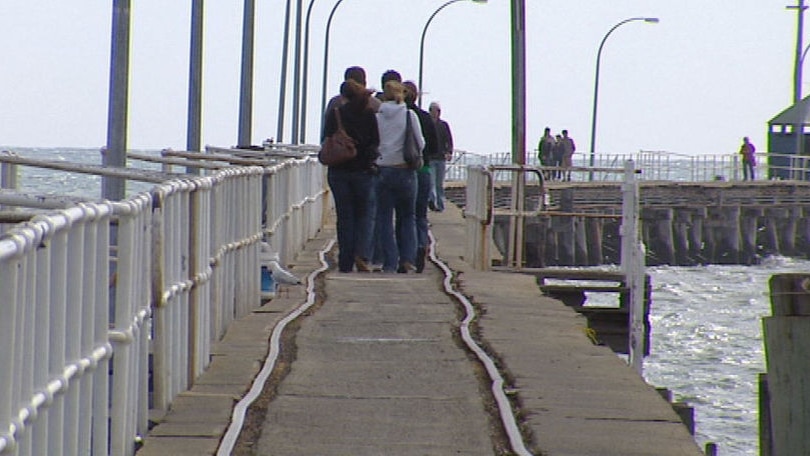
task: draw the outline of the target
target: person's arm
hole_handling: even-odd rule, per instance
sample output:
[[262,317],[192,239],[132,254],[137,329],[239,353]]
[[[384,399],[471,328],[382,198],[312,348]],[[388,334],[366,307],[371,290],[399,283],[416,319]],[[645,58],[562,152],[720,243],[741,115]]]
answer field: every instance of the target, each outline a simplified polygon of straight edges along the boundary
[[425,141],[420,124],[418,117],[412,110],[409,109],[405,112],[410,116],[410,120],[411,128],[418,146],[418,151],[423,151],[425,147]]
[[427,115],[423,116],[424,122],[420,122],[420,124],[425,141],[424,155],[425,159],[425,163],[427,163],[429,159],[434,159],[438,156],[439,150],[437,131],[435,124],[430,117]]
[[448,148],[447,149],[447,154],[453,155],[452,154],[454,150],[454,146],[452,134],[449,125],[446,121],[442,121],[445,127],[446,133],[446,139]]
[[321,143],[328,137],[335,133],[337,129],[337,120],[335,115],[335,111],[336,107],[325,112]]
[[321,140],[322,143],[325,139],[325,138],[334,133],[336,126],[332,131],[327,131],[327,124],[330,114],[333,118],[334,116],[333,112],[335,108],[339,106],[339,97],[332,97],[327,104],[322,117]]

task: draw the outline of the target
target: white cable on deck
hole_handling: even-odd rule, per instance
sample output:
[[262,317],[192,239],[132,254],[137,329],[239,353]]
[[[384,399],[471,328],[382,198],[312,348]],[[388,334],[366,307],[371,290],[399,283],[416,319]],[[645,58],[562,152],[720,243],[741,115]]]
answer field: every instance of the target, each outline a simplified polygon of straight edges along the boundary
[[335,242],[332,238],[319,253],[321,267],[311,272],[307,281],[307,301],[286,316],[274,327],[270,340],[270,351],[264,363],[263,367],[254,380],[249,391],[234,407],[231,422],[218,448],[217,456],[226,456],[230,455],[241,431],[246,413],[250,405],[258,398],[274,368],[280,352],[280,341],[282,333],[286,326],[297,318],[315,303],[316,296],[315,291],[315,277],[329,268],[325,258],[326,252],[330,251]]
[[462,303],[466,310],[466,315],[460,326],[462,338],[466,344],[476,355],[484,365],[492,381],[491,390],[497,403],[503,425],[508,436],[513,451],[520,456],[533,456],[524,443],[513,413],[510,403],[503,389],[504,381],[494,362],[487,354],[475,341],[471,335],[469,325],[475,316],[475,311],[472,305],[466,297],[455,289],[451,281],[453,274],[451,269],[435,255],[435,240],[433,233],[429,231],[430,244],[429,251],[431,261],[443,270],[445,276],[443,282],[446,293],[453,295]]

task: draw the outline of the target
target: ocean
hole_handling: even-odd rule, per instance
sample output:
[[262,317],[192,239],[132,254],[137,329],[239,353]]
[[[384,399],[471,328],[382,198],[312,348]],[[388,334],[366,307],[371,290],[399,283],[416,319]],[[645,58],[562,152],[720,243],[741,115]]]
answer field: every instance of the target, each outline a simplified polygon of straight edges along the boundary
[[[684,402],[695,408],[696,439],[701,448],[707,442],[717,443],[720,454],[727,456],[758,455],[758,374],[765,371],[761,318],[771,314],[767,282],[773,274],[810,271],[810,261],[778,257],[772,257],[755,266],[737,266],[655,267],[647,269],[652,279],[651,336],[651,355],[644,362],[644,376],[648,383],[672,390],[675,400]],[[96,199],[100,196],[100,177],[21,167],[20,189],[27,192],[78,196]],[[26,148],[0,147],[0,150],[12,150],[24,157],[48,159],[87,164],[101,164],[98,149]],[[128,186],[127,195],[148,189],[148,183]],[[132,166],[158,170],[159,165],[132,162]],[[137,151],[157,155],[159,151]]]

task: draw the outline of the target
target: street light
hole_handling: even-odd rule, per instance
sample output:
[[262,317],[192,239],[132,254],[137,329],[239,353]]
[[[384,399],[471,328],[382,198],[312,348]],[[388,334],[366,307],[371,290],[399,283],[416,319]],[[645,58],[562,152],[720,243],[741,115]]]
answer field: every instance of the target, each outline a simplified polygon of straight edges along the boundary
[[329,37],[330,33],[331,23],[336,10],[343,0],[337,0],[332,9],[328,17],[326,29],[325,33],[324,52],[323,72],[322,87],[321,114],[324,112],[326,105],[326,91],[328,68]]
[[311,13],[315,0],[310,0],[307,10],[305,22],[303,52],[303,58],[302,81],[304,81],[301,94],[301,113],[300,144],[306,144],[307,104],[308,58],[309,60],[309,37]]
[[[419,93],[418,96],[418,105],[421,109],[422,103],[422,91],[423,85],[422,81],[423,77],[423,66],[424,44],[427,30],[434,17],[444,8],[452,4],[463,0],[449,0],[434,11],[427,21],[424,27],[421,35],[420,46],[418,82]],[[468,0],[477,3],[487,3],[487,0]]]
[[[598,94],[599,74],[601,54],[605,42],[612,32],[622,25],[634,21],[643,21],[649,23],[658,23],[660,19],[651,17],[634,17],[623,20],[612,27],[603,38],[598,49],[596,63],[594,88],[591,132],[590,153],[589,166],[593,168],[595,161],[595,138],[596,128],[597,108]],[[594,176],[593,171],[589,172],[589,180],[592,181]]]

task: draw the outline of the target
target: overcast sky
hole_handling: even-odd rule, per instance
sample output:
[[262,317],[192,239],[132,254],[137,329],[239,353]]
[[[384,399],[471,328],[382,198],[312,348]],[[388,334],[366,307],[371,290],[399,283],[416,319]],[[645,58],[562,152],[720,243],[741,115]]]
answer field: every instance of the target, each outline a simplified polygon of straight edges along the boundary
[[[689,155],[736,153],[742,136],[748,135],[760,150],[766,150],[767,121],[792,103],[797,13],[784,7],[792,0],[774,1],[752,0],[526,0],[527,96],[527,149],[534,149],[544,127],[569,130],[581,153],[589,150],[596,55],[600,41],[614,24],[631,17],[660,17],[660,23],[629,22],[611,33],[603,50],[599,84],[597,152],[615,154],[654,149]],[[0,5],[0,146],[101,147],[106,141],[112,1],[3,0]],[[512,138],[511,116],[510,1],[492,0],[484,4],[461,0],[438,12],[427,31],[424,61],[423,105],[438,99],[454,134],[457,148],[484,154],[510,151]],[[132,0],[130,100],[128,145],[134,149],[185,148],[187,96],[190,0]],[[359,64],[368,70],[370,87],[379,88],[379,75],[388,68],[398,69],[406,79],[418,80],[419,40],[427,19],[445,0],[344,0],[335,13],[330,34],[328,95],[336,93],[345,67]],[[206,0],[205,5],[203,144],[230,146],[236,144],[243,0]],[[285,0],[257,0],[253,144],[277,135],[282,38]],[[307,120],[308,143],[316,143],[319,126],[326,19],[336,0],[315,0],[311,23]],[[291,60],[286,125],[283,142],[291,140],[292,65]]]

